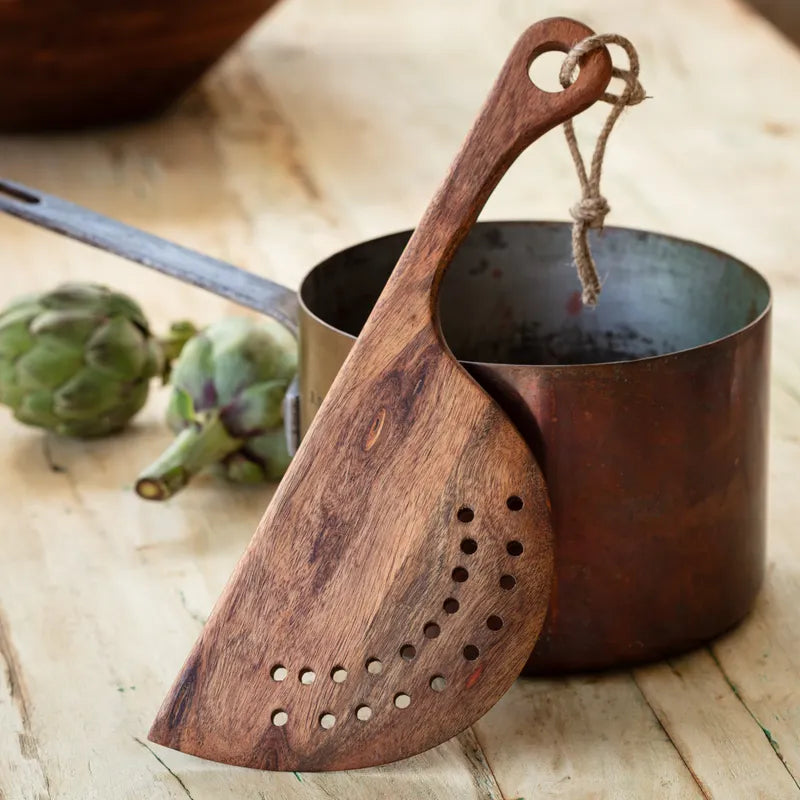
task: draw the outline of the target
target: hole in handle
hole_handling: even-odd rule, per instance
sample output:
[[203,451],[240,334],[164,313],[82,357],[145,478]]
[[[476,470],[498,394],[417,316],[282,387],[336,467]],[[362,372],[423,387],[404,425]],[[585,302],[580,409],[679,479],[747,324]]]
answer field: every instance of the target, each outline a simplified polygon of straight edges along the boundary
[[0,193],[14,199],[31,205],[35,205],[40,203],[40,199],[36,196],[30,193],[1,181],[0,182]]
[[[564,90],[561,85],[559,75],[566,54],[560,50],[553,49],[542,52],[535,56],[529,68],[528,73],[532,83],[543,92],[554,94]],[[581,67],[578,67],[573,76],[573,83],[577,78]]]

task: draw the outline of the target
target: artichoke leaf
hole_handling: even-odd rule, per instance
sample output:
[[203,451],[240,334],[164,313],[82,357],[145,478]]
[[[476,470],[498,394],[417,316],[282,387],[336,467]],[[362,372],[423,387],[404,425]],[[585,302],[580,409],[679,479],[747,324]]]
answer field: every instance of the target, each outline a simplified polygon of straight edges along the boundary
[[259,321],[255,326],[250,320],[246,336],[238,340],[229,342],[223,347],[218,344],[215,348],[215,384],[217,388],[219,405],[223,406],[230,402],[244,388],[267,380],[282,379],[288,383],[296,370],[296,344],[288,333],[290,347],[288,351],[276,340],[268,324],[271,320]]
[[0,359],[7,360],[14,360],[20,355],[30,350],[34,343],[34,340],[29,330],[29,320],[20,320],[15,323],[7,325],[4,324],[0,325]]
[[245,389],[221,411],[221,418],[231,434],[242,439],[257,435],[280,424],[282,417],[282,403],[288,384],[285,380],[274,380],[258,383]]
[[82,346],[88,339],[101,322],[103,318],[98,313],[81,309],[68,309],[66,310],[47,310],[38,315],[30,324],[30,333],[37,337],[48,336],[54,336],[75,346]]
[[247,484],[255,484],[262,483],[268,479],[265,470],[258,462],[247,456],[243,449],[230,455],[220,464],[222,472],[227,479],[234,483]]
[[15,365],[11,362],[0,359],[0,402],[13,408],[19,404],[25,392],[17,383],[16,370]]
[[105,311],[108,294],[108,289],[98,284],[82,282],[65,282],[41,297],[45,308],[58,310],[79,309],[85,310],[89,309],[101,311]]
[[21,422],[31,425],[48,428],[56,428],[60,421],[53,411],[53,393],[48,390],[39,390],[32,392],[27,392],[21,398],[18,404],[14,406],[14,416]]
[[245,454],[259,462],[263,467],[266,479],[272,481],[279,481],[288,467],[291,459],[287,449],[285,429],[281,426],[256,437],[250,438],[242,449]]
[[73,376],[83,365],[82,351],[60,340],[48,337],[34,342],[29,350],[17,358],[15,365],[18,385],[22,388],[28,390],[49,389],[54,390]]
[[101,416],[119,401],[123,389],[118,382],[109,379],[108,375],[90,367],[85,367],[72,376],[66,383],[54,392],[53,406],[57,415],[64,420],[89,420]]
[[192,423],[195,419],[195,410],[193,401],[191,395],[182,389],[174,387],[170,397],[166,413],[167,423],[171,430],[178,432]]
[[96,330],[87,343],[85,353],[86,362],[95,369],[119,380],[125,381],[137,379],[142,374],[148,355],[145,337],[136,325],[122,316],[116,316]]
[[28,303],[19,303],[3,310],[0,314],[0,331],[21,323],[27,326],[43,311],[43,306],[38,302],[33,301]]
[[213,344],[205,334],[201,333],[190,340],[184,347],[179,358],[173,366],[170,381],[173,386],[187,393],[192,399],[196,411],[215,407],[217,402],[217,393],[214,385],[213,350]]

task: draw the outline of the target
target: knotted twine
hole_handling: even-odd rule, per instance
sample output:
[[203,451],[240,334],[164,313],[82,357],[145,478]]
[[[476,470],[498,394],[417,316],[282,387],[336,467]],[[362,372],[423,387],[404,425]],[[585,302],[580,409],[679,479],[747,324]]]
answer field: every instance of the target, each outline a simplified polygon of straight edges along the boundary
[[624,49],[628,57],[628,69],[613,67],[612,75],[625,81],[625,89],[618,95],[606,91],[600,99],[613,106],[598,136],[588,172],[578,145],[572,119],[564,123],[564,131],[580,182],[582,193],[581,200],[569,210],[574,220],[572,231],[573,256],[582,286],[582,300],[585,305],[595,306],[601,290],[601,284],[591,252],[588,239],[590,229],[602,229],[610,208],[606,198],[600,193],[600,180],[607,142],[612,129],[625,108],[642,102],[645,98],[645,92],[638,79],[639,71],[639,58],[636,50],[629,40],[617,34],[601,34],[591,36],[576,44],[568,53],[563,63],[559,76],[562,87],[566,88],[571,84],[579,60],[589,52],[614,43]]

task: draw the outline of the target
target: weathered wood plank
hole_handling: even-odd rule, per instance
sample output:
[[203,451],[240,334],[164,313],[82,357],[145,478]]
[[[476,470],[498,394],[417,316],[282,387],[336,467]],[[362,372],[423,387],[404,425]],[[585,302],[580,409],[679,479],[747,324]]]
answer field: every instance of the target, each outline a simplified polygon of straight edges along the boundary
[[0,780],[0,796],[8,796],[28,800],[38,800],[49,793],[50,780],[40,759],[38,742],[32,732],[30,714],[30,699],[23,678],[19,657],[13,644],[6,620],[0,614],[0,668],[4,673],[4,680],[0,687]]
[[768,739],[727,682],[709,652],[701,650],[688,656],[636,670],[636,681],[665,730],[673,741],[707,797],[753,797],[778,800],[800,796],[797,784],[777,757]]
[[627,672],[611,675],[552,680],[519,680],[495,708],[476,724],[477,737],[506,797],[544,798],[551,797],[579,800],[635,800],[646,797],[685,799],[704,796]]

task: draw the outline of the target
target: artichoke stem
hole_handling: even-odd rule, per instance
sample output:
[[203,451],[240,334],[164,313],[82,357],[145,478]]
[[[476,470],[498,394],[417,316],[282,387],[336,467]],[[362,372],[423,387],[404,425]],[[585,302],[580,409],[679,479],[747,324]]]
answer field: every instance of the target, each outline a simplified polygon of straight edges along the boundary
[[192,476],[204,468],[219,461],[242,446],[242,440],[231,437],[216,414],[200,423],[193,425],[180,432],[159,458],[141,473],[136,482],[135,490],[142,498],[150,500],[165,500],[173,495],[189,482]]
[[180,355],[185,344],[198,333],[198,329],[191,321],[184,320],[172,323],[166,335],[159,340],[164,358],[162,374],[162,381],[166,384],[171,373],[172,364]]

